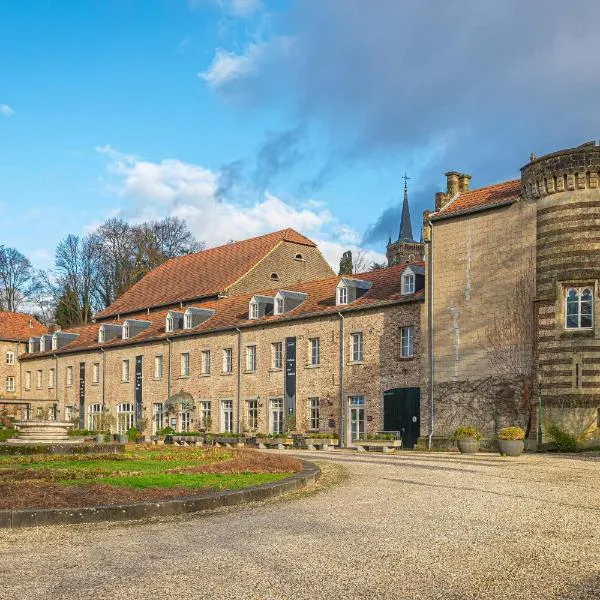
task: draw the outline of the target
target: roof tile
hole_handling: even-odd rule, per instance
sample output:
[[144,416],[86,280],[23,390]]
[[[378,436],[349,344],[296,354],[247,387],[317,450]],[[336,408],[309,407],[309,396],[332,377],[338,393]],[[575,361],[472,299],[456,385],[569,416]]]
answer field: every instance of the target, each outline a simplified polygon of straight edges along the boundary
[[47,328],[34,318],[28,314],[9,312],[0,312],[0,340],[9,340],[28,341],[30,337],[40,335],[47,332]]

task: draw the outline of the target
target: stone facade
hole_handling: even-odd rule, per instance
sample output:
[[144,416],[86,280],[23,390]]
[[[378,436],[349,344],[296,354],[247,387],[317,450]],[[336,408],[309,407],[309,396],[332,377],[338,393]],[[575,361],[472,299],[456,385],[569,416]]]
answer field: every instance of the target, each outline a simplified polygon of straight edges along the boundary
[[0,411],[4,410],[11,414],[18,410],[16,403],[20,397],[21,382],[20,371],[20,367],[18,358],[22,353],[26,351],[26,343],[15,341],[0,340]]

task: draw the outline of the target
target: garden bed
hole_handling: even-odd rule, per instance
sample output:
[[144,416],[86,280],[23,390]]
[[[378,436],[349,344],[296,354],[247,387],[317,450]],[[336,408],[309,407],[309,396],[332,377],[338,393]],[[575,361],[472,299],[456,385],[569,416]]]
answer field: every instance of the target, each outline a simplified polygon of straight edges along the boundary
[[301,470],[301,462],[293,458],[276,455],[265,455],[253,450],[213,448],[186,448],[157,446],[142,448],[128,446],[123,454],[61,456],[57,455],[0,456],[0,510],[12,509],[64,507],[123,504],[178,498],[221,490],[232,490],[277,481]]

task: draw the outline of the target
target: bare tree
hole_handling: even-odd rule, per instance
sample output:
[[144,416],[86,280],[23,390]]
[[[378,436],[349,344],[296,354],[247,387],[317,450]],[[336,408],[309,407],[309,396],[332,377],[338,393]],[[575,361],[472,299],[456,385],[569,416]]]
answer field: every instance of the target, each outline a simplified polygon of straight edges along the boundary
[[360,248],[355,254],[353,258],[353,274],[363,273],[369,270],[369,262],[365,252]]
[[21,306],[28,301],[35,292],[38,285],[36,274],[29,260],[16,249],[2,246],[0,246],[0,309],[12,312],[18,311]]

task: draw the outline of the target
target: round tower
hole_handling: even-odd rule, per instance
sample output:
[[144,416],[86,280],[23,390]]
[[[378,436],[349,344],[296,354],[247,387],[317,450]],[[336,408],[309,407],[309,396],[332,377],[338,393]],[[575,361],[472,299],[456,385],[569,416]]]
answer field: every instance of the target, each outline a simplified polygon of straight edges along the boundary
[[593,141],[578,147],[560,151],[538,158],[533,154],[530,162],[521,169],[522,196],[536,201],[537,213],[536,256],[536,362],[541,394],[542,423],[555,422],[566,430],[589,439],[600,433],[600,325],[598,321],[600,268],[600,147]]

